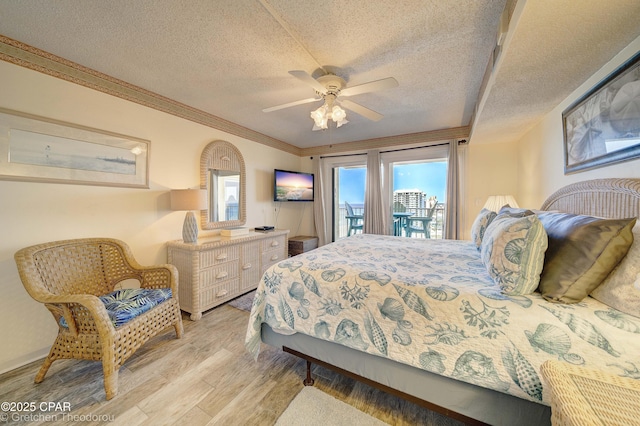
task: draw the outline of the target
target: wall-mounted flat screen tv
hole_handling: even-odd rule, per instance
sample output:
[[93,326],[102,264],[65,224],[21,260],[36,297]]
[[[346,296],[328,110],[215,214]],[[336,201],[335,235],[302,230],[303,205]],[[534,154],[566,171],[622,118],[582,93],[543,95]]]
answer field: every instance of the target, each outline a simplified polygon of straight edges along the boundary
[[314,201],[314,175],[309,173],[280,170],[276,169],[274,172],[274,201]]

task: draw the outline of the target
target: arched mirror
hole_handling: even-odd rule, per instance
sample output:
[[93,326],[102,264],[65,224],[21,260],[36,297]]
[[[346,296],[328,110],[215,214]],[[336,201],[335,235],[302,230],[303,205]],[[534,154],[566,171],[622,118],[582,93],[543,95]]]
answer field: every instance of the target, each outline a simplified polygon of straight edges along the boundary
[[244,225],[246,221],[246,206],[245,191],[246,177],[244,160],[239,150],[229,142],[223,141],[215,141],[208,144],[202,152],[200,167],[201,188],[206,190],[208,198],[208,208],[201,211],[202,229],[213,229]]

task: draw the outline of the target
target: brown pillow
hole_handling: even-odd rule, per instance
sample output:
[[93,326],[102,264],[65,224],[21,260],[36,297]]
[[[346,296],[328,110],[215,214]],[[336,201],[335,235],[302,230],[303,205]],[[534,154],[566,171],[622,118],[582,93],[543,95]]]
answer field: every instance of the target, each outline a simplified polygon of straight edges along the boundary
[[636,221],[636,218],[624,219],[604,219],[588,216],[559,213],[542,213],[538,215],[546,231],[549,239],[543,269],[540,280],[539,291],[549,301],[565,303],[578,303],[601,283],[627,253],[633,241],[632,229]]
[[636,223],[632,230],[634,240],[627,254],[598,287],[591,292],[590,296],[609,306],[627,314],[640,318],[640,221]]

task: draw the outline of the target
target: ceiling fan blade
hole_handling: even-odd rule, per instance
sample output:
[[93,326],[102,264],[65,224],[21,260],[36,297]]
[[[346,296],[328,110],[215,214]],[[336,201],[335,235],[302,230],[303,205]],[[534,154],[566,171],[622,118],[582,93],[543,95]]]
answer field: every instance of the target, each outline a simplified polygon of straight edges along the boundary
[[384,79],[373,81],[355,86],[346,88],[340,92],[340,96],[351,96],[395,87],[399,86],[396,79],[392,77]]
[[320,83],[310,75],[306,72],[302,70],[293,70],[288,73],[309,85],[315,90],[320,93],[324,94],[326,92],[326,88]]
[[292,102],[271,107],[263,109],[262,111],[266,113],[286,108],[294,106],[313,102],[322,100],[322,98],[308,98],[301,100]]
[[346,108],[364,117],[373,121],[378,121],[385,117],[381,114],[354,102],[347,100],[341,100],[341,104]]

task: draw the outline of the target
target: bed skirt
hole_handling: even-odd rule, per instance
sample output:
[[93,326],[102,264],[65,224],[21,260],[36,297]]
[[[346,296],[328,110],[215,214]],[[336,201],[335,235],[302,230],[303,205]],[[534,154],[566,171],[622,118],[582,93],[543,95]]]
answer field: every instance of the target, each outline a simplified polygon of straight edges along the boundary
[[470,419],[493,425],[528,425],[537,426],[550,424],[551,410],[549,406],[522,399],[506,394],[456,380],[370,354],[354,350],[343,345],[321,340],[299,333],[291,335],[276,334],[267,324],[262,324],[261,336],[262,341],[274,347],[281,348],[285,347],[343,370],[413,397],[410,401],[424,406],[429,409],[469,423]]

